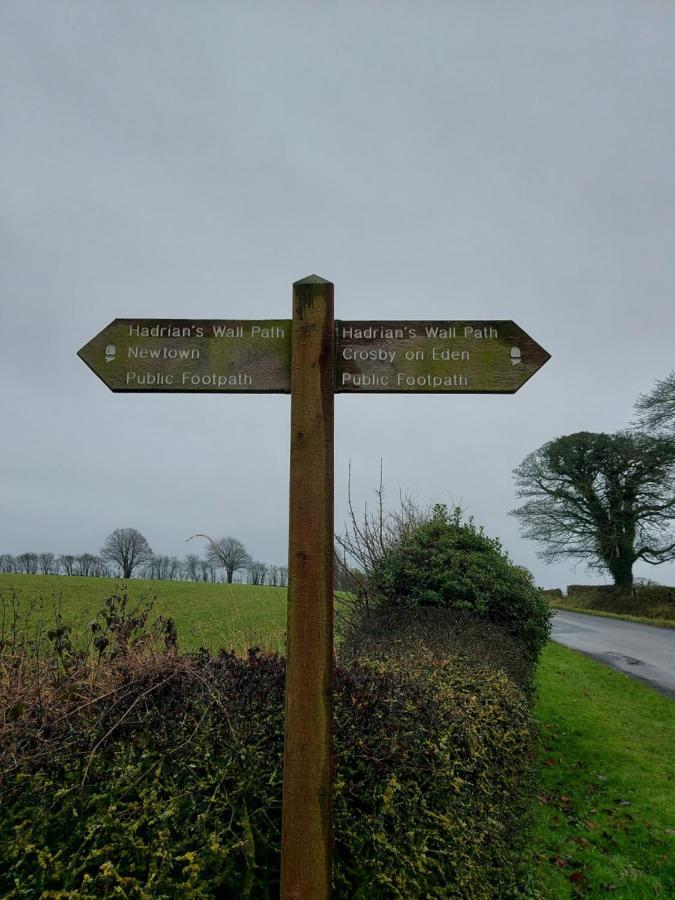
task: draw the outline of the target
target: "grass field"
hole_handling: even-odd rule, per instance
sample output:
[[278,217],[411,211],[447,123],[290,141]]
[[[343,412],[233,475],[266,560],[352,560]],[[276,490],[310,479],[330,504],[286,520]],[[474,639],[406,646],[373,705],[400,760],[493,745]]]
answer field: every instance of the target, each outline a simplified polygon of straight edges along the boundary
[[[193,650],[203,646],[213,651],[223,648],[244,652],[250,647],[256,646],[283,651],[286,626],[286,589],[274,587],[161,581],[155,582],[132,579],[127,584],[130,601],[154,597],[158,611],[174,618],[178,629],[179,645],[182,650]],[[0,594],[6,605],[14,590],[22,608],[29,611],[32,620],[36,621],[42,609],[46,622],[53,623],[55,609],[59,607],[65,621],[73,626],[73,634],[83,633],[108,596],[120,589],[121,582],[115,579],[77,577],[0,574]]]
[[538,675],[538,701],[535,709],[541,733],[541,782],[533,837],[534,857],[532,880],[542,898],[607,897],[635,900],[675,896],[675,703],[649,688],[571,650],[552,643],[546,648]]

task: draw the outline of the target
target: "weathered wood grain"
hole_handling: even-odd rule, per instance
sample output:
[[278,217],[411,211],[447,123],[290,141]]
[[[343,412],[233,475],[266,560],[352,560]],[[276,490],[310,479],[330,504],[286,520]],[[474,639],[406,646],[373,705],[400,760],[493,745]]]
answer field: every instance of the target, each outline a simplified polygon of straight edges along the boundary
[[333,637],[333,478],[334,333],[333,306],[333,284],[314,276],[294,284],[292,367],[288,608],[283,794],[281,892],[282,900],[325,900],[330,896],[332,863],[332,719]]

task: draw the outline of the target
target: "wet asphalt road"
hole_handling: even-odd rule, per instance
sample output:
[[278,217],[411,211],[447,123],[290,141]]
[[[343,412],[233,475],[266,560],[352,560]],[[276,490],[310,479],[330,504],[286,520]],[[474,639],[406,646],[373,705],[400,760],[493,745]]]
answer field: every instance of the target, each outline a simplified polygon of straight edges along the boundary
[[556,610],[552,622],[552,640],[582,652],[616,669],[645,682],[675,699],[675,629],[666,629],[619,620]]

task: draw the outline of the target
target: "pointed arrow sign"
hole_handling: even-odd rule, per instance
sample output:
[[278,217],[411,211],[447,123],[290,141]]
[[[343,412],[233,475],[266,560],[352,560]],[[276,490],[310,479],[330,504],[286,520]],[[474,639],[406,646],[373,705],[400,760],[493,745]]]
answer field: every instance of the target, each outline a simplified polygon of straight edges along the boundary
[[290,393],[291,320],[191,320],[115,319],[79,351],[78,355],[113,392],[207,392]]
[[[291,388],[291,363],[292,323],[288,320],[195,320],[115,319],[80,350],[78,355],[113,392],[202,392],[289,393]],[[335,391],[339,393],[371,392],[440,393],[515,393],[551,356],[513,321],[445,321],[337,321],[336,326],[336,358]]]
[[337,347],[336,392],[481,393],[514,393],[539,369],[548,361],[551,356],[513,321],[440,321],[337,321]]

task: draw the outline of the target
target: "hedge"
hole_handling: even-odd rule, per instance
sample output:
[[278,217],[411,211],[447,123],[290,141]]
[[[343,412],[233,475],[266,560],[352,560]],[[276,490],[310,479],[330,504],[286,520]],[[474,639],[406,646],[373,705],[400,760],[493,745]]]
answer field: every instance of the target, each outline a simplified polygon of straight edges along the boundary
[[585,608],[665,620],[675,621],[675,587],[645,584],[636,584],[629,588],[617,588],[613,585],[568,585],[567,590],[567,600],[573,604]]
[[[171,651],[144,655],[123,654],[105,662],[95,679],[67,679],[43,687],[41,702],[13,704],[0,747],[2,806],[0,810],[0,895],[9,898],[209,898],[270,898],[278,896],[284,672],[284,658],[252,651],[246,659],[228,653],[181,656]],[[503,897],[515,876],[519,844],[532,792],[532,727],[527,700],[502,665],[481,664],[415,638],[402,626],[396,639],[363,657],[355,645],[335,671],[335,898],[478,898]]]
[[497,539],[491,538],[471,521],[463,522],[459,508],[449,513],[444,505],[437,503],[430,518],[424,521],[409,535],[386,550],[368,573],[370,587],[384,606],[409,608],[434,607],[464,612],[479,620],[495,624],[519,641],[529,660],[531,681],[540,654],[550,634],[550,605],[543,593],[536,587],[529,571],[512,563]]

